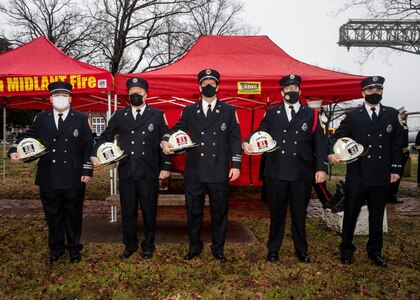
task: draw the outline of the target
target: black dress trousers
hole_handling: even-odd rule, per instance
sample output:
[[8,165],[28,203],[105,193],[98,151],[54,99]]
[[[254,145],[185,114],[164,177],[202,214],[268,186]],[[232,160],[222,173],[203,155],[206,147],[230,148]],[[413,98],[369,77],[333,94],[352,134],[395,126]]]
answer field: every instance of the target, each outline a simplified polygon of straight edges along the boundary
[[67,241],[67,247],[70,255],[77,255],[83,248],[81,244],[79,243],[81,234],[83,209],[83,203],[85,191],[85,183],[81,188],[68,189],[52,189],[44,187],[40,187],[40,196],[49,230],[48,242],[51,254],[51,255],[60,256],[64,253],[66,246],[66,242],[64,238],[66,237]]

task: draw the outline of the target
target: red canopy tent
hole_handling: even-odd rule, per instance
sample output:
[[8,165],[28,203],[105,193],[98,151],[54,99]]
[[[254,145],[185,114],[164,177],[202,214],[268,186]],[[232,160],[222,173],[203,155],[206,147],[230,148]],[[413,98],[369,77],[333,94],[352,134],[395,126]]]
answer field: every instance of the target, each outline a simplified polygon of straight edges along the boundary
[[[39,110],[52,108],[49,100],[48,83],[56,81],[65,81],[73,84],[72,107],[77,110],[102,111],[111,111],[110,100],[113,82],[113,77],[109,71],[78,61],[66,55],[44,37],[40,37],[20,47],[0,55],[0,104],[3,109],[3,133],[5,137],[6,117],[6,108],[15,109],[34,109]],[[3,164],[3,182],[5,178],[5,164]],[[4,162],[6,153],[4,143],[3,152]]]
[[[125,83],[129,78],[139,76],[149,81],[148,104],[164,109],[168,117],[169,125],[173,125],[179,117],[179,110],[184,106],[194,102],[199,98],[198,91],[197,75],[200,70],[207,68],[217,69],[221,75],[220,87],[218,95],[222,100],[238,107],[238,112],[241,125],[242,138],[246,137],[259,123],[264,113],[264,107],[277,105],[282,101],[279,86],[279,78],[289,74],[299,74],[302,78],[302,101],[315,100],[322,101],[323,105],[336,102],[360,98],[361,94],[360,81],[365,77],[332,71],[307,64],[292,58],[266,36],[201,36],[183,58],[172,64],[162,68],[138,74],[117,74],[115,78],[115,92],[121,99],[126,99],[127,91]],[[241,177],[236,184],[257,184],[259,165],[259,157],[254,156],[250,164],[244,158]],[[252,176],[249,175],[251,163],[253,165]]]
[[44,37],[40,37],[28,43],[15,49],[0,55],[0,99],[3,98],[3,104],[6,108],[21,109],[50,109],[51,107],[48,98],[48,92],[47,87],[50,82],[59,81],[63,81],[70,82],[73,86],[73,92],[72,107],[78,110],[105,111],[108,110],[108,95],[112,90],[113,78],[109,71],[78,61],[66,55],[47,39]]

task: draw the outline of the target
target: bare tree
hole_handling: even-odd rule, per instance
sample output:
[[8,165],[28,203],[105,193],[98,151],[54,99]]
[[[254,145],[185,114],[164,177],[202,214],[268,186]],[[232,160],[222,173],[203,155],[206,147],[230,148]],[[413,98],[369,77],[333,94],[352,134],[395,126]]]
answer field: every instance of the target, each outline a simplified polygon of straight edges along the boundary
[[71,0],[10,0],[7,5],[3,4],[0,5],[0,13],[8,17],[11,28],[8,38],[4,33],[3,37],[8,39],[12,44],[21,45],[37,37],[44,36],[61,49],[65,53],[77,59],[83,59],[87,60],[98,50],[95,44],[91,41],[90,36],[94,33],[96,29],[94,25],[86,16],[77,4]]
[[256,34],[258,31],[246,24],[239,18],[240,14],[243,10],[244,5],[242,1],[232,0],[196,0],[194,3],[194,7],[191,7],[190,19],[188,23],[190,31],[197,35],[249,35]]
[[168,29],[165,25],[166,21],[175,16],[184,14],[188,12],[188,8],[186,5],[189,1],[163,1],[154,0],[150,1],[130,0],[101,0],[95,9],[91,9],[91,16],[97,24],[97,28],[100,28],[100,33],[94,37],[95,41],[100,45],[104,59],[110,63],[110,69],[113,74],[119,72],[134,72],[144,60],[148,50],[157,38],[161,37],[168,34]]
[[348,10],[355,8],[361,8],[365,10],[371,19],[403,19],[414,18],[419,17],[420,13],[420,0],[347,0],[344,5],[339,11],[339,13],[343,11]]
[[229,0],[153,1],[125,0],[101,0],[100,5],[91,10],[91,15],[96,21],[101,34],[96,37],[96,42],[102,45],[104,60],[110,62],[110,69],[112,73],[121,72],[129,72],[143,71],[167,65],[182,57],[200,35],[211,34],[252,34],[256,32],[247,25],[240,22],[239,15],[243,8],[242,2]]

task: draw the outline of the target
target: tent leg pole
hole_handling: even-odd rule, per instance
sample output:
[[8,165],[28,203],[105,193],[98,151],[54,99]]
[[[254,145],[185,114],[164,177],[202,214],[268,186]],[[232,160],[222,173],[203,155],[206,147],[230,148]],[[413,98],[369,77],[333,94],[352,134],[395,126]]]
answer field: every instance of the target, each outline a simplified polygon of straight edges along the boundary
[[[248,157],[249,161],[249,175],[250,183],[251,187],[253,185],[252,172],[252,156],[250,156]],[[250,132],[251,134],[254,130],[254,125],[255,113],[255,109],[252,109],[251,122],[251,128]]]
[[[114,166],[113,171],[113,188],[114,194],[117,194],[117,170],[116,166]],[[118,107],[117,104],[117,96],[115,93],[114,98],[114,112],[116,111]]]
[[4,104],[3,109],[3,184],[5,184],[6,168],[6,107]]

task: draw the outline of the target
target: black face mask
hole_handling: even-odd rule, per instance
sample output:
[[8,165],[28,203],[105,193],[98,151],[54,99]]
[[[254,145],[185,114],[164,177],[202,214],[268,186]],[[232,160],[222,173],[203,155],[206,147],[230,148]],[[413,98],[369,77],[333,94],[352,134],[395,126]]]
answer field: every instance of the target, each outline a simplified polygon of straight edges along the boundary
[[216,87],[213,86],[209,84],[205,85],[207,86],[202,87],[202,94],[207,97],[213,97],[216,93]]
[[379,103],[382,99],[382,95],[380,94],[375,93],[370,95],[365,95],[365,100],[370,104],[375,105]]
[[130,94],[129,99],[130,99],[130,103],[134,106],[140,106],[144,103],[143,99],[143,95],[136,93],[132,93],[134,94]]
[[299,100],[299,92],[288,92],[284,93],[284,98],[288,103],[293,104],[297,103]]

